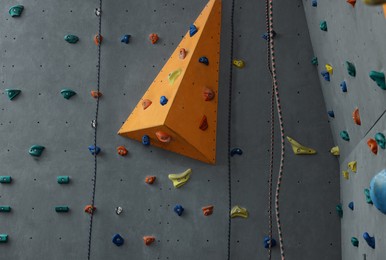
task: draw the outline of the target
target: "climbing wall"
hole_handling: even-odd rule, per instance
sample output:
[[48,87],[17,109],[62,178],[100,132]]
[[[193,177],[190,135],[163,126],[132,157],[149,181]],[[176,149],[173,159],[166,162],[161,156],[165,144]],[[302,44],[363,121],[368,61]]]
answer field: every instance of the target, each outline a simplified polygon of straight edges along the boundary
[[[91,243],[91,259],[227,259],[228,235],[228,196],[227,137],[231,1],[223,1],[218,103],[216,164],[211,165],[119,136],[118,131],[206,4],[206,0],[190,1],[148,0],[135,2],[116,0],[102,3],[101,92],[97,133],[99,148],[95,200],[96,211],[93,220]],[[2,94],[0,104],[0,150],[1,176],[12,176],[12,183],[0,183],[0,206],[11,205],[11,213],[0,212],[0,234],[8,234],[8,243],[0,243],[1,259],[87,259],[90,216],[82,209],[91,202],[94,159],[87,148],[94,143],[94,130],[90,125],[95,116],[96,100],[89,94],[97,85],[97,47],[92,40],[98,29],[98,17],[93,13],[100,1],[5,0],[0,5],[0,82]],[[284,121],[285,133],[301,143],[317,150],[317,155],[295,155],[287,141],[284,174],[281,186],[280,215],[287,259],[340,259],[340,221],[334,210],[339,200],[339,175],[338,160],[327,151],[334,145],[316,69],[309,61],[313,55],[302,0],[290,1],[275,1],[276,60]],[[264,259],[268,253],[263,244],[263,239],[268,233],[268,175],[269,169],[271,80],[266,67],[266,41],[259,36],[266,32],[265,1],[236,1],[234,12],[234,58],[245,60],[245,68],[233,68],[232,119],[231,146],[240,148],[244,154],[231,157],[231,203],[248,209],[249,218],[233,218],[231,224],[230,259]],[[189,168],[193,169],[189,181],[178,189],[174,188],[167,174],[182,172]],[[19,4],[25,5],[21,17],[12,17],[7,13],[10,7]],[[276,128],[275,143],[275,179],[277,175],[279,159],[279,132]],[[33,157],[27,152],[33,144],[46,147],[40,157]],[[114,245],[111,238],[119,233],[125,241],[121,248]],[[22,92],[11,101],[4,89],[18,89]],[[214,205],[213,214],[205,217],[200,209],[208,205]],[[77,94],[66,100],[61,94],[62,89],[71,89]],[[63,37],[70,34],[80,37],[76,44],[67,43]],[[115,149],[122,144],[128,149],[128,156],[120,156]],[[69,184],[57,184],[57,176],[70,176]],[[155,242],[149,246],[144,245],[143,236],[155,236]],[[182,205],[186,210],[179,217],[173,210],[176,204]],[[159,34],[159,41],[153,45],[147,37],[152,33]],[[57,213],[54,206],[69,206],[68,213]],[[157,176],[153,185],[145,184],[145,176]],[[129,45],[121,42],[121,36],[131,34]],[[341,105],[342,111],[338,113],[352,129]],[[272,253],[275,260],[281,255],[276,246]],[[365,158],[356,158],[359,162],[360,168],[365,167]],[[380,69],[381,62],[373,62],[374,69]],[[352,56],[359,73],[361,64]],[[117,216],[115,207],[122,207],[123,212]],[[369,92],[384,93],[369,86]],[[330,49],[330,58],[338,58]],[[342,147],[343,155],[350,150]],[[275,225],[274,238],[278,241]]]
[[[319,1],[314,7],[311,0],[303,0],[305,10],[313,48],[319,64],[315,69],[319,73],[327,110],[334,111],[335,118],[330,118],[332,131],[335,144],[340,147],[340,172],[336,170],[335,175],[340,175],[341,189],[341,200],[343,211],[343,217],[341,221],[342,231],[342,259],[384,259],[386,242],[384,231],[386,217],[372,205],[367,203],[364,190],[369,188],[371,178],[385,168],[384,151],[379,145],[377,155],[373,154],[367,145],[367,141],[378,133],[385,133],[385,103],[386,93],[369,77],[370,71],[385,72],[386,54],[384,46],[386,31],[386,20],[381,6],[370,7],[358,0],[354,6],[345,1]],[[368,232],[371,236],[375,236],[376,245],[375,249],[370,248],[363,237],[363,232]],[[333,73],[330,77],[330,81],[325,81],[320,73],[326,70],[325,63],[333,66]],[[356,77],[349,76],[345,61],[351,62],[356,67]],[[352,113],[357,107],[359,110],[361,125],[357,125],[354,121]],[[348,163],[357,161],[357,168],[356,173],[349,169]],[[340,135],[340,131],[347,131],[350,141],[344,141]],[[327,31],[320,30],[320,24],[323,20],[327,22]],[[358,238],[359,246],[355,247],[351,242],[352,237]],[[344,80],[346,82],[347,92],[342,91],[341,84]],[[354,202],[354,211],[347,207],[350,202]],[[348,172],[347,179],[342,175],[342,171]]]

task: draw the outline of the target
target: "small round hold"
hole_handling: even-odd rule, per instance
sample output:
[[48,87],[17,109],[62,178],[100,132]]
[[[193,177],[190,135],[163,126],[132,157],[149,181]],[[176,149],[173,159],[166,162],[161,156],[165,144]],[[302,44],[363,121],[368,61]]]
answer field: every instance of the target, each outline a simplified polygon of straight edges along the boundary
[[204,65],[209,65],[209,61],[207,57],[203,56],[199,58],[199,63],[206,64]]
[[235,148],[231,150],[230,153],[230,154],[232,158],[235,154],[242,155],[243,153],[243,151],[239,148]]
[[121,207],[116,207],[115,210],[116,214],[119,215],[123,212],[123,208]]
[[99,17],[101,15],[101,11],[100,8],[95,8],[95,15]]

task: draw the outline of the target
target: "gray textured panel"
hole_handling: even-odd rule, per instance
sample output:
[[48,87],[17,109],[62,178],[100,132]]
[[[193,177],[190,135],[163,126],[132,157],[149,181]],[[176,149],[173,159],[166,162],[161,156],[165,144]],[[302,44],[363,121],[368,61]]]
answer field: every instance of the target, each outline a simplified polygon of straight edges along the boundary
[[[223,21],[219,99],[217,164],[212,166],[118,136],[116,132],[134,107],[204,6],[206,1],[130,1],[116,0],[103,3],[101,93],[98,139],[102,152],[98,159],[96,206],[92,237],[92,259],[226,259],[228,214],[227,145],[226,135],[229,67],[230,1],[223,1]],[[2,88],[19,88],[23,93],[11,102],[3,94],[0,104],[0,159],[3,175],[11,175],[15,181],[10,185],[0,185],[0,204],[10,204],[13,213],[0,215],[0,233],[9,233],[9,244],[1,244],[1,256],[7,259],[86,259],[89,218],[82,208],[90,202],[94,160],[86,148],[93,142],[93,130],[89,123],[94,118],[95,101],[90,95],[96,84],[97,49],[92,40],[98,29],[94,10],[99,1],[17,1],[26,6],[21,18],[10,18],[6,10],[15,2],[7,0],[2,3],[0,35],[0,75]],[[301,1],[279,1],[275,6],[276,56],[286,133],[300,142],[319,151],[315,156],[294,156],[288,143],[281,197],[281,214],[287,259],[340,259],[340,223],[333,210],[339,199],[338,162],[327,152],[333,144],[316,70],[308,62],[313,53]],[[241,147],[245,154],[232,158],[232,205],[239,204],[249,209],[249,219],[232,219],[231,259],[263,259],[267,254],[262,242],[268,228],[267,206],[270,129],[270,80],[266,67],[266,42],[259,36],[265,32],[265,1],[235,1],[235,57],[245,59],[247,66],[241,70],[234,69],[234,84],[232,120],[232,147]],[[166,174],[184,171],[187,167],[193,169],[191,181],[180,189],[174,189]],[[47,147],[40,159],[28,156],[27,149],[34,143]],[[110,242],[114,233],[120,233],[127,241],[120,249]],[[68,33],[80,36],[80,42],[72,46],[62,39]],[[67,101],[60,94],[61,88],[71,88],[78,94]],[[154,235],[158,240],[150,247],[143,246],[143,235]],[[213,216],[203,217],[201,207],[210,204],[215,206]],[[55,182],[58,175],[70,175],[70,185],[60,185]],[[115,149],[123,144],[129,149],[129,156],[120,158]],[[54,205],[69,205],[69,214],[59,214],[54,211]],[[182,204],[186,211],[181,218],[173,212],[174,204]],[[161,40],[155,45],[149,44],[148,35],[154,32],[159,34]],[[147,175],[157,175],[154,186],[145,185],[144,180]],[[132,34],[130,45],[119,43],[123,34]],[[113,211],[116,206],[123,206],[124,212],[119,216]],[[273,251],[274,260],[280,256],[276,247]],[[276,163],[280,159],[276,145]],[[280,143],[277,130],[275,142]]]

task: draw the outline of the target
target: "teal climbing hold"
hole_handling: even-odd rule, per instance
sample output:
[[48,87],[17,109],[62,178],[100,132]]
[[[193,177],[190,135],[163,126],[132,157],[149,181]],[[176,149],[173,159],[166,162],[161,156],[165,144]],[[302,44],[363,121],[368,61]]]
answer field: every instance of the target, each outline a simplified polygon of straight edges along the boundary
[[21,16],[22,12],[24,8],[24,6],[22,5],[15,5],[17,6],[12,6],[9,10],[9,15],[10,13],[11,17],[17,17]]
[[341,204],[338,204],[336,207],[336,211],[339,217],[342,218],[343,216],[343,209]]
[[350,139],[349,135],[347,131],[344,130],[340,132],[340,136],[343,140],[348,141],[350,141]]
[[8,235],[6,234],[0,234],[0,243],[6,243],[8,240]]
[[346,61],[346,66],[348,73],[350,76],[355,77],[356,75],[356,69],[354,64],[348,61]]
[[70,177],[68,176],[58,176],[57,178],[57,182],[60,184],[68,184],[70,180]]
[[79,37],[78,37],[74,35],[69,34],[64,36],[64,40],[68,42],[69,43],[74,44],[78,42],[79,41]]
[[385,149],[386,147],[386,139],[384,134],[382,133],[378,133],[375,135],[375,139],[378,145],[379,146],[383,149]]
[[0,176],[0,183],[11,183],[12,179],[11,176]]
[[11,211],[11,207],[10,206],[6,206],[2,205],[0,207],[0,212],[10,212]]
[[34,145],[30,147],[29,152],[29,153],[31,156],[40,157],[42,153],[45,148],[46,147],[38,145]]
[[381,72],[373,71],[371,71],[369,75],[372,80],[376,82],[376,83],[381,89],[386,90],[385,74]]
[[69,207],[67,206],[56,206],[55,209],[55,211],[60,213],[67,212],[69,211]]
[[351,242],[354,247],[358,247],[359,245],[359,241],[356,237],[352,237],[351,240]]
[[311,63],[314,65],[318,65],[318,58],[317,57],[313,57],[311,60]]
[[6,92],[9,99],[10,100],[12,100],[21,93],[21,90],[13,89],[5,89],[5,93]]
[[320,24],[320,29],[323,31],[327,31],[327,22],[325,21],[321,21]]
[[373,202],[371,198],[369,189],[365,188],[364,191],[366,202],[369,204],[373,204]]
[[65,89],[61,90],[61,92],[62,96],[66,99],[70,99],[72,96],[76,95],[76,92],[70,89]]

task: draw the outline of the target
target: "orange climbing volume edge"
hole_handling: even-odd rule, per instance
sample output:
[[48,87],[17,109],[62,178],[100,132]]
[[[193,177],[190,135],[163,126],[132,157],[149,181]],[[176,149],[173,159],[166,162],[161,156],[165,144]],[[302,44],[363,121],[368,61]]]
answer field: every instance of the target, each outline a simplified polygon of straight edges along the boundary
[[[216,145],[218,94],[221,18],[221,0],[210,0],[204,8],[194,23],[198,30],[192,37],[187,33],[168,60],[118,132],[119,135],[141,141],[143,135],[148,135],[152,145],[208,163],[214,164],[216,160]],[[170,136],[171,142],[162,142],[157,139],[156,132],[163,132]],[[203,98],[203,94],[209,88],[214,92],[214,97],[211,101]],[[208,65],[197,62],[201,56],[209,59]],[[186,56],[183,60],[179,58],[181,48],[186,49]],[[150,100],[152,105],[144,109],[142,104],[144,100]],[[160,101],[161,96],[165,96],[168,100],[167,104],[161,106]],[[201,120],[206,117],[208,128],[200,127]]]

